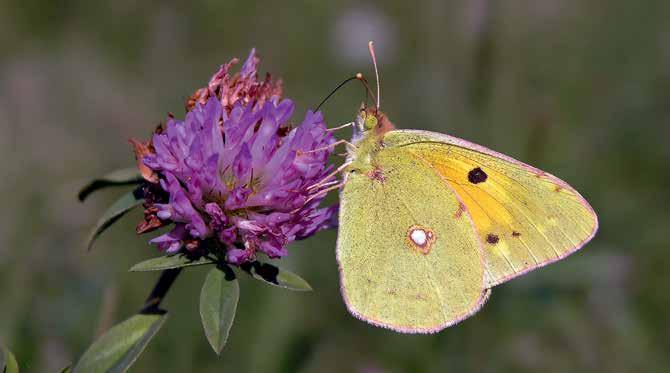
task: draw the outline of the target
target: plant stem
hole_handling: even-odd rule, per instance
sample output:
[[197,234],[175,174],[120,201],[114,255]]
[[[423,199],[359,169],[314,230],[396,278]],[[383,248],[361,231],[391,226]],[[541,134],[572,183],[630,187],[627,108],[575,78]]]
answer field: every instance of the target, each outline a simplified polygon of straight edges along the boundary
[[147,298],[142,309],[138,312],[141,314],[163,314],[167,312],[159,308],[161,302],[162,302],[173,283],[182,270],[182,268],[176,268],[174,269],[169,269],[162,271],[160,276],[156,284]]

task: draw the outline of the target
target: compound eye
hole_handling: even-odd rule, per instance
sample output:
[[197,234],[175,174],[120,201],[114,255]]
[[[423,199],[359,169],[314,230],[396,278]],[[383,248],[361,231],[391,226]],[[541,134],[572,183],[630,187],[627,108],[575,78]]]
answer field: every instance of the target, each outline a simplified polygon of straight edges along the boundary
[[373,115],[371,115],[365,118],[365,126],[366,130],[370,130],[376,127],[378,122],[377,123],[377,118]]

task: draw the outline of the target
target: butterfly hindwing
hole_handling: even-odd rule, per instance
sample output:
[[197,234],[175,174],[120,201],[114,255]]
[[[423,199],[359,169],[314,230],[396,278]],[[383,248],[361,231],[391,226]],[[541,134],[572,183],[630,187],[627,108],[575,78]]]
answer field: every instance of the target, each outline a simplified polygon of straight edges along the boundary
[[489,292],[484,287],[484,263],[482,255],[482,245],[468,216],[458,214],[461,203],[455,193],[426,165],[416,159],[406,157],[403,149],[385,149],[375,155],[373,170],[354,170],[346,175],[347,180],[341,195],[340,222],[337,254],[340,272],[342,294],[350,311],[356,316],[373,324],[402,332],[421,333],[436,332],[465,318],[478,310],[487,298]]
[[463,212],[470,216],[474,222],[479,238],[483,243],[486,266],[486,287],[491,287],[534,269],[560,259],[576,251],[592,238],[598,227],[596,215],[582,196],[566,183],[551,175],[496,152],[451,136],[426,131],[400,130],[387,133],[383,140],[387,147],[396,149],[427,167],[454,191],[463,203]]

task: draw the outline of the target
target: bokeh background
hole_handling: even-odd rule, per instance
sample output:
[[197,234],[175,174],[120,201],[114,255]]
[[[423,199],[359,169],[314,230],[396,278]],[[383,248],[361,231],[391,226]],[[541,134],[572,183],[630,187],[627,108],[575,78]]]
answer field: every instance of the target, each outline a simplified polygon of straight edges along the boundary
[[[128,137],[146,138],[169,111],[183,117],[183,101],[206,82],[219,65],[256,47],[263,58],[261,69],[282,76],[286,94],[297,102],[297,114],[317,104],[338,82],[358,71],[373,75],[365,43],[375,39],[382,73],[382,106],[398,127],[429,129],[467,138],[552,172],[578,188],[599,214],[602,229],[590,245],[568,259],[495,288],[487,306],[475,316],[434,336],[401,335],[366,325],[347,314],[339,293],[334,250],[336,231],[325,232],[290,247],[291,255],[281,264],[305,277],[316,291],[293,294],[244,277],[238,314],[224,353],[217,359],[203,335],[198,312],[199,289],[207,269],[190,269],[180,277],[165,303],[171,318],[130,371],[143,372],[348,372],[543,371],[661,372],[670,369],[670,269],[670,3],[666,0],[629,1],[625,0],[419,1],[261,2],[210,0],[153,2],[4,0],[0,2],[0,201],[0,341],[11,347],[26,372],[53,372],[75,360],[99,333],[137,311],[157,277],[155,273],[127,273],[132,264],[159,254],[132,230],[141,215],[136,211],[103,235],[90,254],[81,245],[93,222],[122,190],[100,192],[84,204],[76,202],[76,191],[91,177],[134,164]],[[341,90],[323,109],[331,127],[351,120],[364,94],[356,84]]]

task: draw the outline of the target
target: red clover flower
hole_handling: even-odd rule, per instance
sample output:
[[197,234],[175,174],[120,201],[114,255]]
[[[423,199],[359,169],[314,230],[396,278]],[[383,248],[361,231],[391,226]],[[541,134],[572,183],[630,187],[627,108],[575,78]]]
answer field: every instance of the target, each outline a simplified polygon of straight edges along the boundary
[[187,113],[184,120],[179,120],[170,115],[165,126],[158,128],[148,144],[133,140],[140,170],[146,181],[145,220],[138,225],[138,234],[173,223],[173,230],[149,241],[161,250],[173,253],[182,250],[193,251],[199,248],[224,254],[226,262],[237,265],[254,260],[258,250],[273,259],[287,255],[286,245],[292,241],[305,238],[320,230],[335,225],[337,206],[318,207],[325,195],[323,187],[309,188],[324,179],[332,169],[327,163],[334,141],[320,112],[308,111],[299,126],[293,128],[290,123],[294,108],[293,101],[282,97],[282,86],[267,74],[264,80],[258,80],[257,66],[260,60],[253,49],[238,74],[231,75],[230,70],[237,60],[225,64],[212,76],[207,87],[197,90],[186,103]]

